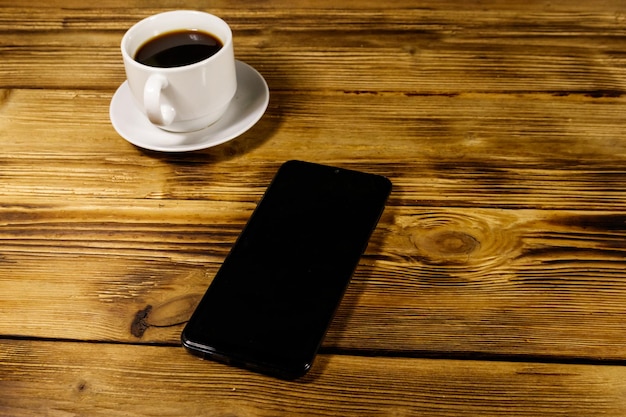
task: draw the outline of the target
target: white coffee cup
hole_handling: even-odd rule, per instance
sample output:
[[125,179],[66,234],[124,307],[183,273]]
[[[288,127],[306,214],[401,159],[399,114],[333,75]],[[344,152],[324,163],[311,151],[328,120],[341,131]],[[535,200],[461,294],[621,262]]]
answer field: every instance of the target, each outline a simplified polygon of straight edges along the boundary
[[[207,13],[198,11],[178,10],[154,15],[138,22],[124,34],[121,44],[121,48],[128,84],[137,105],[150,121],[153,124],[165,130],[175,132],[186,132],[202,129],[217,121],[226,111],[237,89],[237,85],[232,33],[228,24],[218,17]],[[145,65],[135,60],[136,53],[146,42],[163,34],[181,30],[200,31],[211,34],[221,42],[223,46],[217,53],[199,62],[177,67],[160,67]]]

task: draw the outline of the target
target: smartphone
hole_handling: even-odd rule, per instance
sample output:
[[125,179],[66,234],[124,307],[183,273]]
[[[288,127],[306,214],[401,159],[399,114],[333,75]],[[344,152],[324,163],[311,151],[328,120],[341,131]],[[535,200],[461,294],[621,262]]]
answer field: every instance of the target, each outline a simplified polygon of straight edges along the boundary
[[281,166],[182,332],[182,343],[192,354],[286,379],[297,379],[309,370],[354,271],[383,210],[391,188],[391,182],[385,177],[368,173],[300,161],[288,161]]

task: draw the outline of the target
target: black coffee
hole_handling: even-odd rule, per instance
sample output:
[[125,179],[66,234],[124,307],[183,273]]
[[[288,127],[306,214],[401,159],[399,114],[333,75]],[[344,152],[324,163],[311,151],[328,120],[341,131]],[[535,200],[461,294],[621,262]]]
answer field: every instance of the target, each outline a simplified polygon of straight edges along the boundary
[[217,53],[223,46],[220,40],[208,33],[199,31],[189,30],[179,30],[165,33],[151,39],[142,45],[138,50],[134,58],[138,62],[149,66],[166,68],[183,66],[199,62]]

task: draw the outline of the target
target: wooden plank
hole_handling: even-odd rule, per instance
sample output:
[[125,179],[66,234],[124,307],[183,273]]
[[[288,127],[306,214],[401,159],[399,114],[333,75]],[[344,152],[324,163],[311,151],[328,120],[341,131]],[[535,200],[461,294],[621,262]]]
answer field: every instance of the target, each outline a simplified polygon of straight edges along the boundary
[[[389,206],[374,234],[326,340],[325,348],[344,350],[437,353],[452,355],[481,354],[494,357],[503,356],[626,359],[626,334],[623,330],[623,307],[626,303],[625,253],[626,217],[622,212],[468,209]],[[237,236],[255,204],[231,202],[93,199],[63,202],[40,199],[11,205],[6,202],[0,211],[2,252],[0,267],[0,334],[30,337],[178,344],[181,330]]]
[[[621,0],[598,0],[592,4],[582,0],[559,0],[547,2],[543,0],[529,0],[522,3],[512,3],[505,0],[471,0],[464,4],[464,9],[480,11],[517,12],[527,12],[532,11],[536,13],[545,12],[592,12],[600,10],[614,10],[617,17],[622,15],[618,12],[623,10],[623,4]],[[333,0],[319,0],[314,2],[282,0],[273,0],[269,2],[258,2],[254,0],[240,0],[235,4],[228,0],[215,0],[208,6],[203,0],[185,0],[186,8],[199,10],[212,9],[240,9],[244,11],[265,10],[275,8],[280,10],[323,9],[341,9],[358,10],[381,9],[381,3],[376,0],[346,0],[339,3]],[[119,13],[119,9],[126,10],[130,9],[147,8],[143,0],[131,0],[121,3],[117,0],[103,0],[98,3],[98,7],[90,7],[86,8],[84,3],[79,0],[64,0],[63,5],[65,9],[72,9],[93,10],[102,13],[109,9],[115,10]],[[393,4],[389,4],[384,8],[407,9],[446,10],[459,11],[458,1],[452,0],[422,0],[417,6],[413,0],[394,0]],[[35,0],[31,2],[24,0],[0,0],[0,7],[14,8],[20,7],[32,10],[47,9],[57,9],[57,5],[45,0]],[[180,0],[156,0],[150,3],[150,8],[161,9],[167,9],[180,8]]]
[[313,161],[366,170],[389,176],[395,184],[392,204],[425,206],[506,207],[620,210],[626,195],[626,142],[623,138],[621,106],[624,98],[574,96],[530,95],[523,96],[501,95],[418,96],[394,93],[376,94],[337,93],[327,94],[296,94],[274,91],[268,112],[255,127],[239,138],[226,144],[200,152],[181,154],[143,152],[123,140],[110,125],[108,110],[111,94],[87,91],[31,90],[5,91],[0,109],[0,124],[3,153],[0,157],[0,194],[7,196],[30,196],[35,193],[65,198],[70,196],[135,198],[214,199],[257,201],[280,162],[302,158]]
[[626,411],[623,394],[626,389],[626,369],[622,367],[551,364],[412,359],[398,358],[334,356],[321,355],[309,376],[298,382],[284,382],[192,357],[181,348],[97,344],[0,340],[0,415],[15,417],[39,416],[44,414],[106,416],[176,416],[187,415],[220,416],[229,415],[282,416],[340,415],[345,417],[366,415],[493,416],[528,416],[597,415],[621,417]]
[[[425,94],[446,94],[462,92],[583,92],[597,94],[622,95],[626,65],[621,38],[626,22],[620,9],[587,9],[575,4],[559,11],[527,7],[526,11],[483,8],[453,9],[442,7],[418,7],[402,4],[394,8],[374,9],[364,8],[346,9],[258,7],[217,8],[211,11],[224,17],[233,26],[237,57],[262,70],[274,89],[307,90],[410,91]],[[113,90],[125,79],[118,46],[124,31],[141,18],[166,9],[129,9],[121,18],[117,9],[51,8],[32,9],[6,7],[0,10],[0,31],[5,32],[0,40],[0,57],[3,61],[0,77],[0,86],[4,88],[75,88]]]

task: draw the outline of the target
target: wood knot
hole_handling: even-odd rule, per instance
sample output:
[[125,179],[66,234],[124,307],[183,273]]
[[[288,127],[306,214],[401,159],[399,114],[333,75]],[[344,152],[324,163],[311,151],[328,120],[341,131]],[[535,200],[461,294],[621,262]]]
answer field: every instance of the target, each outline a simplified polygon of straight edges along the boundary
[[132,320],[130,331],[132,335],[140,339],[149,326],[148,321],[147,323],[147,318],[150,313],[152,309],[152,305],[147,305],[145,309],[140,310],[136,313],[133,322]]
[[143,309],[136,312],[134,318],[131,323],[130,330],[131,334],[138,338],[142,337],[148,328],[153,327],[158,328],[162,328],[178,326],[186,322],[199,302],[201,295],[197,294],[188,294],[170,299],[156,306],[148,305]]
[[87,382],[84,380],[80,380],[76,385],[76,391],[80,393],[81,393],[87,390]]
[[413,234],[410,239],[417,249],[432,263],[465,263],[471,255],[479,249],[481,245],[478,239],[467,233],[459,231],[443,230],[439,230],[425,233]]
[[[439,210],[427,210],[420,214],[398,219],[405,239],[407,254],[414,260],[423,266],[425,271],[438,276],[443,275],[457,278],[465,282],[472,280],[496,279],[500,281],[510,279],[511,275],[502,271],[509,271],[510,267],[500,268],[519,256],[524,245],[519,233],[519,225],[523,220],[515,213],[475,209],[453,211]],[[429,264],[436,268],[428,268]]]
[[477,239],[466,233],[454,231],[443,231],[445,232],[435,233],[431,238],[431,242],[434,244],[436,249],[443,254],[454,255],[468,255],[475,251],[480,245]]

